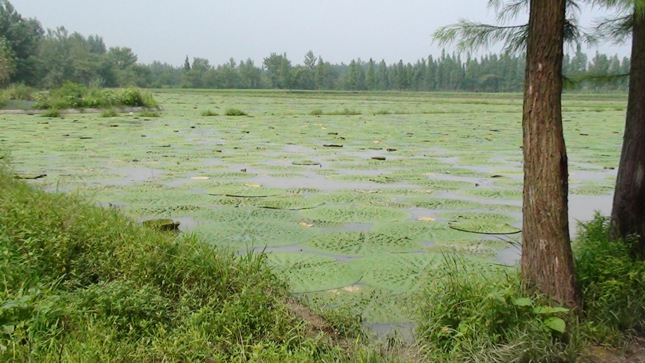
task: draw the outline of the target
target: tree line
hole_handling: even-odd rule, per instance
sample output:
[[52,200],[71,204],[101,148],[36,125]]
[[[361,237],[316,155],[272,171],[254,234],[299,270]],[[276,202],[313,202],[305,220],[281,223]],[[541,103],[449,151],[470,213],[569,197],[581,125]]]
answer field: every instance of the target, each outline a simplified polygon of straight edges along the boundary
[[[45,31],[37,20],[24,18],[16,11],[8,0],[0,0],[0,84],[23,83],[30,86],[47,89],[57,88],[67,81],[89,86],[104,87],[117,87],[136,86],[146,88],[162,88],[262,89],[266,88],[316,90],[371,90],[505,92],[522,92],[524,82],[525,60],[523,56],[509,52],[498,54],[491,53],[477,57],[444,52],[436,58],[430,55],[413,63],[400,61],[391,65],[383,61],[354,59],[348,63],[332,64],[310,51],[305,54],[301,64],[294,64],[285,54],[271,53],[258,66],[250,59],[239,61],[232,59],[222,65],[212,65],[208,59],[197,57],[191,59],[187,56],[183,65],[177,66],[157,61],[147,64],[141,64],[132,49],[125,47],[107,47],[102,37],[95,35],[85,36],[61,27]],[[624,75],[629,73],[630,59],[598,53],[591,58],[578,47],[563,59],[563,74],[574,79],[582,79],[601,74]],[[587,91],[607,92],[627,90],[628,77],[615,77],[609,82],[575,82],[571,88]]]

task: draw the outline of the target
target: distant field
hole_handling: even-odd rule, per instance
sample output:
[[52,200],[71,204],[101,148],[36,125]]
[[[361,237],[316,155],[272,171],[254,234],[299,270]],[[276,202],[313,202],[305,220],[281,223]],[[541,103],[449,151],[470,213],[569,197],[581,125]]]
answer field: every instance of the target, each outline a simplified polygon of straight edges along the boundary
[[[165,110],[155,115],[125,114],[106,119],[99,114],[75,114],[56,119],[30,115],[1,115],[0,147],[10,151],[17,174],[25,177],[48,174],[32,182],[50,190],[79,190],[103,205],[116,207],[141,220],[164,217],[178,220],[183,230],[195,232],[215,244],[229,246],[236,250],[267,249],[271,265],[288,280],[295,292],[315,303],[347,305],[371,324],[409,322],[406,303],[441,260],[444,252],[456,252],[477,263],[514,263],[518,250],[522,189],[521,118],[522,99],[520,94],[460,94],[161,90],[154,95]],[[609,211],[622,137],[626,99],[625,95],[565,95],[563,108],[566,140],[569,153],[572,220],[591,218],[594,209]],[[237,110],[248,116],[225,116]]]

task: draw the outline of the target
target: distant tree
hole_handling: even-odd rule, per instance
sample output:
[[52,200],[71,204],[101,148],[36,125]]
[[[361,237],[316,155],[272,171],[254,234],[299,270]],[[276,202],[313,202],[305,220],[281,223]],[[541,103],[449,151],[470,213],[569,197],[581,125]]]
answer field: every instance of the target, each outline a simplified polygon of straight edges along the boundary
[[366,89],[365,82],[365,75],[364,70],[360,61],[352,60],[349,65],[348,72],[346,76],[345,85],[346,89],[353,90],[362,90]]
[[267,73],[272,87],[277,88],[289,88],[291,84],[291,63],[285,54],[279,55],[275,53],[271,53],[269,57],[265,58],[263,62],[263,66]]
[[213,68],[208,60],[208,59],[197,57],[193,59],[192,65],[190,70],[184,73],[184,80],[181,85],[186,88],[207,88],[213,85],[211,81],[213,77]]
[[376,71],[375,69],[376,65],[373,59],[371,58],[370,58],[367,64],[366,82],[366,86],[368,90],[372,90],[376,89]]
[[389,89],[390,85],[389,78],[389,71],[387,65],[384,60],[381,60],[378,67],[376,75],[376,88],[380,90],[385,90]]
[[102,55],[106,53],[107,52],[107,48],[101,36],[95,35],[90,35],[86,40],[87,48],[90,53],[98,55]]
[[262,85],[261,70],[255,66],[253,60],[247,58],[246,62],[240,62],[239,67],[240,83],[242,88],[251,89],[261,88]]
[[0,36],[0,86],[8,82],[15,70],[14,54],[9,44],[4,37]]
[[186,56],[183,67],[184,71],[189,71],[191,68],[190,62],[188,56]]
[[297,83],[299,87],[297,88],[308,89],[312,89],[316,88],[316,76],[317,58],[312,51],[308,51],[305,55],[302,68],[300,74],[297,78],[299,79]]
[[27,84],[34,85],[37,81],[37,63],[36,56],[39,44],[44,34],[44,32],[39,22],[35,19],[25,19],[19,14],[8,0],[0,0],[0,35],[3,36],[8,43],[13,54],[15,71],[11,74],[10,82],[23,82]]

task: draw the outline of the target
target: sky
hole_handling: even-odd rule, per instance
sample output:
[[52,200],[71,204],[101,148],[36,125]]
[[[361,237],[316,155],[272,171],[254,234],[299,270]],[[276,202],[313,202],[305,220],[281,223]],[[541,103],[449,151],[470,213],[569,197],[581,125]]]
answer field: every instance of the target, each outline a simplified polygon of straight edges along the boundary
[[[251,58],[257,66],[272,53],[286,54],[293,64],[301,64],[308,50],[332,63],[348,63],[353,59],[385,61],[389,64],[400,61],[413,63],[430,55],[439,56],[442,46],[433,43],[432,34],[437,28],[454,23],[462,19],[493,23],[496,13],[486,6],[487,0],[191,0],[9,0],[20,14],[28,18],[37,18],[45,29],[63,26],[69,31],[101,36],[108,47],[117,46],[129,47],[137,54],[140,63],[150,63],[155,60],[175,65],[182,65],[186,56],[206,58],[214,65],[222,64],[233,58],[238,61]],[[617,46],[602,45],[598,50],[612,55],[629,56],[629,45]],[[583,25],[604,14],[600,9],[583,9]],[[592,48],[587,51],[592,55],[599,48]]]

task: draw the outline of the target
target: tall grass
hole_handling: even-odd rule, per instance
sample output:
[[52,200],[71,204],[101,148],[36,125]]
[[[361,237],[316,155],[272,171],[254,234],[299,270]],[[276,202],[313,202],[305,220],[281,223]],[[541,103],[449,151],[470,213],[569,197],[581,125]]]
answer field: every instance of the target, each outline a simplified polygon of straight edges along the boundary
[[577,277],[583,294],[585,319],[589,322],[586,333],[597,343],[616,343],[632,335],[645,333],[645,261],[635,259],[630,253],[630,244],[635,241],[631,237],[625,241],[610,241],[609,234],[609,220],[597,214],[593,220],[579,226],[579,239],[575,246],[575,257]]
[[579,236],[574,245],[576,272],[584,302],[582,312],[579,317],[539,296],[526,294],[521,288],[519,270],[504,269],[449,256],[444,266],[430,279],[420,298],[418,335],[423,349],[429,360],[435,362],[473,361],[536,362],[574,362],[588,354],[586,347],[593,345],[621,347],[633,337],[645,334],[645,261],[636,259],[630,255],[632,239],[625,241],[611,241],[609,237],[609,221],[598,214],[593,220],[580,226]]
[[283,283],[277,280],[265,263],[264,254],[239,255],[212,246],[192,236],[170,234],[142,227],[113,210],[96,207],[77,196],[43,192],[14,179],[9,168],[4,164],[0,170],[0,253],[0,361],[76,362],[99,361],[145,362],[160,361],[347,361],[351,356],[291,310],[287,302],[289,294]]
[[581,347],[571,337],[576,324],[565,324],[572,319],[567,309],[548,306],[546,300],[538,296],[528,296],[522,291],[518,272],[513,269],[496,267],[462,259],[457,257],[447,256],[446,262],[432,278],[422,294],[419,307],[420,323],[418,327],[419,340],[430,362],[489,361],[508,362],[574,361]]

